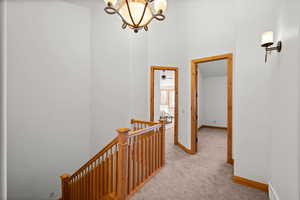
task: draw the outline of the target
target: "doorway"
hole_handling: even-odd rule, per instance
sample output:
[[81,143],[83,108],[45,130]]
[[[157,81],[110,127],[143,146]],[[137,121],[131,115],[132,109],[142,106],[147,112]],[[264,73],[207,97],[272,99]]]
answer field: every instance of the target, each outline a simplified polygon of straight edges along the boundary
[[232,149],[232,91],[233,78],[232,75],[232,59],[233,55],[230,53],[216,56],[208,57],[192,60],[191,65],[191,150],[193,153],[197,153],[198,149],[197,150],[198,144],[197,138],[198,128],[198,101],[199,96],[198,93],[198,74],[199,72],[198,65],[201,65],[201,63],[205,63],[213,61],[218,61],[225,60],[227,64],[227,123],[227,163],[233,164]]
[[178,69],[179,68],[175,67],[151,66],[150,77],[150,121],[156,121],[161,119],[165,119],[167,129],[168,128],[173,128],[174,132],[174,144],[178,146]]

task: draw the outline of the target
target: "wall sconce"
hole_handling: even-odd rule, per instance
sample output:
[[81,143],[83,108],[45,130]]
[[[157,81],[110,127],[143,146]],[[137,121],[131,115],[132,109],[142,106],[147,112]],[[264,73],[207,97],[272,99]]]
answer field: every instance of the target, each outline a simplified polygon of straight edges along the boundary
[[277,46],[273,47],[269,47],[274,44],[273,37],[273,32],[269,31],[270,32],[266,32],[262,34],[262,38],[261,45],[263,48],[264,46],[266,50],[265,57],[265,62],[267,62],[267,55],[268,53],[274,51],[272,50],[277,50],[277,52],[281,52],[282,46],[282,42],[280,41],[277,42]]

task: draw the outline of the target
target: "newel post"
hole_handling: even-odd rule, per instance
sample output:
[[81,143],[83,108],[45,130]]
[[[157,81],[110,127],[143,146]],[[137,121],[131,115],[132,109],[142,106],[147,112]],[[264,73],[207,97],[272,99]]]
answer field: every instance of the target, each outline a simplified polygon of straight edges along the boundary
[[165,164],[165,121],[166,120],[162,119],[160,121],[161,126],[160,129],[162,140],[161,138],[162,142],[162,166],[166,165]]
[[118,200],[125,200],[127,196],[128,172],[128,146],[128,134],[130,129],[126,128],[119,128],[121,129],[117,129],[118,134],[119,134],[118,138],[119,144],[118,166],[117,188],[117,194]]
[[68,184],[70,177],[70,175],[69,174],[65,174],[60,177],[61,179],[61,188],[62,196],[62,200],[69,200],[70,198],[70,196]]

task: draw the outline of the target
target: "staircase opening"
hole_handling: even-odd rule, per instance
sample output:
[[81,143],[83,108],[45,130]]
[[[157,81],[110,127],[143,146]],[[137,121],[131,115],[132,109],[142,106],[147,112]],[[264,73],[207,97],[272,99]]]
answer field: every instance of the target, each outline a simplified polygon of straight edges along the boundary
[[105,147],[72,175],[67,174],[61,175],[61,182],[62,200],[98,200],[102,199],[109,200],[124,200],[129,198],[143,187],[144,184],[159,172],[160,169],[165,166],[165,125],[164,120],[156,122],[136,120],[131,119],[131,128],[123,128],[117,129],[118,136],[114,139]]

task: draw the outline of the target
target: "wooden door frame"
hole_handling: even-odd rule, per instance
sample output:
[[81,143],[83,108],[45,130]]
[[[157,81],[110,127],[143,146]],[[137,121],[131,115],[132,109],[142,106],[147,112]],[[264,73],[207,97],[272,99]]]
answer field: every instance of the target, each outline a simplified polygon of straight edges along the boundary
[[178,101],[178,67],[174,67],[158,66],[151,66],[150,77],[150,121],[154,121],[154,94],[155,96],[154,87],[154,74],[155,70],[161,70],[174,71],[175,73],[175,111],[174,134],[174,144],[177,145],[178,145],[178,106],[179,108]]
[[191,149],[192,153],[197,153],[197,147],[198,117],[197,119],[198,105],[197,95],[198,85],[198,79],[197,75],[198,69],[197,64],[212,61],[227,59],[227,163],[233,164],[232,149],[232,105],[233,83],[233,68],[232,70],[233,64],[233,54],[231,53],[216,56],[208,57],[197,59],[191,60]]

